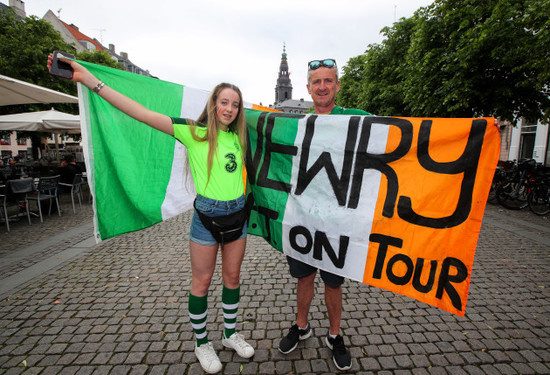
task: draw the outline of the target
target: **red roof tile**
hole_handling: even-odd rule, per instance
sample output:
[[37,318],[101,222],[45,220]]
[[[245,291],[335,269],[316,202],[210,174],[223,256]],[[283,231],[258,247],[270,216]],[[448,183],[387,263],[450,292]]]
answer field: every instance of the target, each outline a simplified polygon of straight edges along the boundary
[[62,23],[76,39],[80,41],[84,40],[88,41],[96,46],[96,50],[103,50],[106,48],[104,48],[95,40],[89,37],[82,33],[74,27],[70,25],[69,25],[64,22],[60,20]]

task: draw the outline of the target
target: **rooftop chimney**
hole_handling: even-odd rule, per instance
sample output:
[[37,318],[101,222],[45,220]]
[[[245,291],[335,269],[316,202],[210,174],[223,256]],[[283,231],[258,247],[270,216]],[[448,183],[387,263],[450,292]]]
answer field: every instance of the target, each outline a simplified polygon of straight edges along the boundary
[[12,8],[17,16],[24,18],[26,17],[24,2],[21,0],[9,0],[9,4],[10,8]]

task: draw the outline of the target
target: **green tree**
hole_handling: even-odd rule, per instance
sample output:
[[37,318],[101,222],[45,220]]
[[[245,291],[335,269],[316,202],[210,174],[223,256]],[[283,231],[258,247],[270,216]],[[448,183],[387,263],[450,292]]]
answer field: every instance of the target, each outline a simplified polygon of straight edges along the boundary
[[[75,55],[75,46],[65,43],[60,34],[49,22],[32,16],[19,20],[11,9],[0,13],[0,74],[76,96],[77,92],[75,83],[64,79],[60,79],[49,74],[46,65],[48,55],[55,50],[63,51]],[[112,58],[107,51],[97,51],[91,52],[85,51],[76,54],[77,59],[117,68],[122,70],[122,64]],[[0,106],[0,114],[4,114],[49,109],[52,105],[44,104],[34,104],[30,105]],[[78,106],[74,104],[55,103],[55,106],[58,110],[71,113],[78,113]]]
[[100,51],[94,51],[92,52],[88,51],[84,51],[77,54],[76,57],[78,60],[85,61],[114,68],[121,70],[123,70],[123,65],[112,57],[105,49]]
[[[0,74],[76,96],[76,85],[72,82],[58,79],[50,75],[46,68],[48,54],[55,50],[65,51],[74,54],[74,47],[64,42],[59,33],[46,21],[37,18],[33,16],[19,20],[11,9],[0,13]],[[50,109],[48,105],[29,105],[5,106],[0,107],[0,114]],[[55,105],[58,109],[77,114],[78,108],[75,104]]]
[[[37,18],[33,16],[22,19],[17,18],[12,10],[0,12],[0,74],[76,96],[76,86],[73,82],[57,79],[49,74],[46,68],[48,54],[55,50],[59,50],[74,53],[74,47],[64,42],[59,33],[46,21]],[[49,109],[52,105],[44,104],[28,104],[22,105],[0,106],[0,114],[6,114],[45,110]],[[36,149],[40,143],[40,137],[50,135],[34,132],[17,132],[18,137],[31,137],[33,144],[33,148]],[[79,113],[77,104],[56,103],[56,109],[70,113]],[[0,131],[0,136],[12,133],[8,131]]]
[[[436,0],[431,6],[418,10],[412,18],[400,20],[391,27],[384,29],[386,39],[380,44],[369,46],[365,54],[365,63],[360,78],[361,94],[354,94],[358,104],[369,111],[379,114],[452,117],[495,116],[515,122],[519,117],[547,121],[550,114],[550,0]],[[351,86],[343,77],[344,92]],[[353,85],[357,88],[357,83],[352,74]]]
[[404,100],[405,93],[403,81],[407,75],[408,66],[403,63],[410,45],[410,41],[416,22],[414,17],[395,24],[391,27],[385,27],[382,31],[386,39],[380,44],[371,44],[365,54],[352,58],[344,68],[344,74],[341,80],[341,87],[337,102],[344,107],[356,107],[380,115],[407,116],[409,111]]
[[366,62],[366,55],[360,55],[355,57],[350,58],[346,65],[343,68],[344,73],[340,79],[340,90],[337,94],[336,100],[336,104],[340,106],[364,109],[360,98],[364,89],[365,75],[364,71],[367,67]]
[[[52,51],[57,50],[75,54],[75,47],[65,42],[58,31],[48,22],[33,16],[22,19],[17,18],[12,10],[0,12],[0,74],[76,96],[77,94],[76,83],[50,75],[46,67],[47,58]],[[107,51],[96,51],[92,52],[84,51],[75,55],[77,59],[108,66],[119,69],[123,68],[122,64],[112,58]],[[51,104],[26,104],[0,107],[0,114],[5,114],[47,110],[51,108]],[[50,136],[50,133],[24,132],[17,132],[17,137],[32,138],[35,146],[40,142],[40,137]],[[78,105],[69,103],[55,103],[55,108],[60,111],[76,114],[78,113]],[[10,134],[12,131],[0,131],[0,136]]]

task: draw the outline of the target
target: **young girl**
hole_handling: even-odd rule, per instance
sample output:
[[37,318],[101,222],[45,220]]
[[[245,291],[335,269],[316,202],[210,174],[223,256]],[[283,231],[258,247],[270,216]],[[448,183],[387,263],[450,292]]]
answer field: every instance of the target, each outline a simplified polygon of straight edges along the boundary
[[[243,102],[240,90],[234,85],[222,83],[215,87],[203,112],[196,122],[188,119],[175,119],[148,109],[104,84],[77,62],[70,60],[61,60],[70,64],[73,70],[73,81],[80,82],[117,108],[133,118],[174,137],[186,146],[189,162],[197,193],[195,208],[210,217],[218,217],[241,211],[245,206],[243,175],[243,164],[246,145],[246,125],[244,117]],[[188,305],[190,321],[196,338],[195,354],[206,373],[215,373],[221,371],[222,365],[207,337],[206,327],[207,315],[207,295],[215,267],[218,248],[221,248],[223,285],[222,302],[224,321],[223,345],[236,351],[239,356],[250,359],[254,354],[254,350],[235,330],[235,325],[239,301],[240,271],[246,244],[246,225],[243,226],[241,234],[235,241],[219,243],[205,226],[195,210],[190,231],[190,252],[192,271],[192,282]],[[48,59],[48,69],[52,66],[52,54]]]

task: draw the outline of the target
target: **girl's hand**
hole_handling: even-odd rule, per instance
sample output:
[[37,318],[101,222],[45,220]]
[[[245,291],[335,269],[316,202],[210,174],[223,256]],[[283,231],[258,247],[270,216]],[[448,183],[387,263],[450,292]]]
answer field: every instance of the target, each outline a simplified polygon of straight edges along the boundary
[[[149,110],[140,104],[102,83],[91,73],[84,67],[75,61],[64,59],[59,60],[69,64],[73,70],[73,75],[71,81],[80,82],[90,89],[94,91],[105,100],[123,112],[137,120],[142,122],[156,129],[173,136],[174,132],[173,128],[172,121],[168,116]],[[53,53],[48,56],[47,66],[49,71],[53,62]],[[100,88],[100,90],[94,90],[94,88]]]
[[[75,61],[66,59],[59,59],[59,60],[68,64],[72,67],[73,71],[73,76],[71,80],[75,82],[80,82],[90,88],[94,87],[99,81],[85,68],[81,65]],[[47,64],[48,70],[50,70],[52,65],[53,59],[53,54],[49,53]]]

